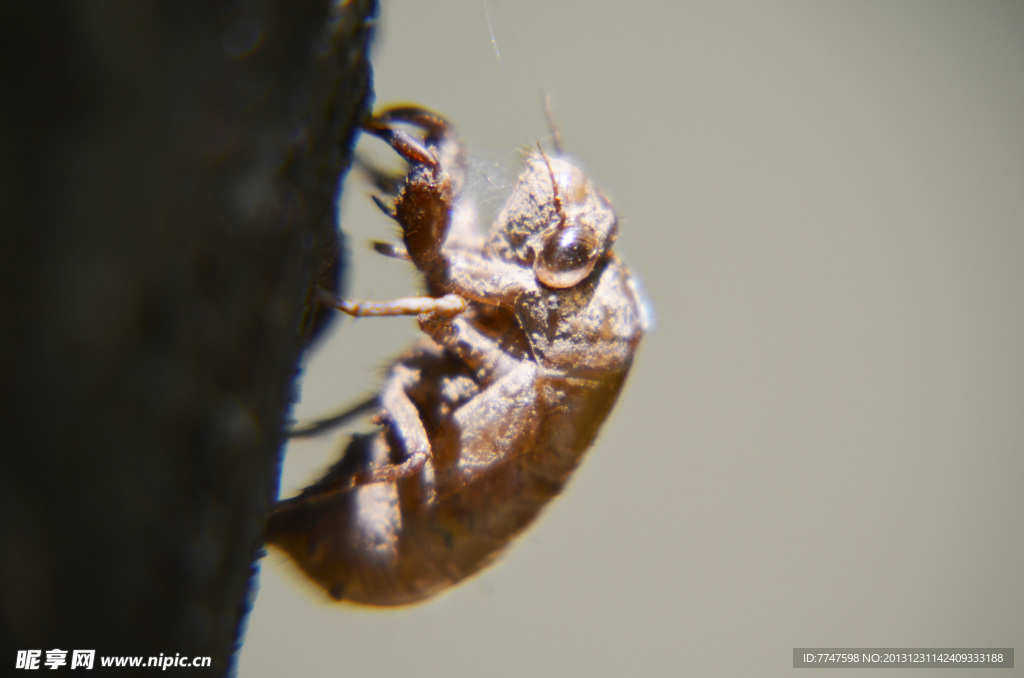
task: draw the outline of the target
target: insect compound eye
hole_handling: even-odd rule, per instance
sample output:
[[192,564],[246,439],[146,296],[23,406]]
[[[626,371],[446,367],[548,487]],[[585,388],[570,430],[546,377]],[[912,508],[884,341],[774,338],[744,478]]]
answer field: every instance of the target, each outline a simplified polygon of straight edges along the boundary
[[553,288],[566,288],[574,286],[589,275],[597,262],[599,251],[597,237],[589,227],[578,225],[573,225],[565,228],[555,228],[545,235],[543,244],[534,261],[534,271],[537,278],[541,283]]

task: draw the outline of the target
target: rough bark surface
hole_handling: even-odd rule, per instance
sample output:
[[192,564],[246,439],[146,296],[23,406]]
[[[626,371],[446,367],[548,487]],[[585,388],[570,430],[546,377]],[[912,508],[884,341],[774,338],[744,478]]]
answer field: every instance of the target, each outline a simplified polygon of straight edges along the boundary
[[0,327],[4,452],[0,466],[0,614],[1,662],[12,669],[17,650],[87,649],[105,655],[210,655],[214,669],[188,675],[226,673],[249,603],[254,559],[260,551],[263,524],[276,491],[282,438],[296,366],[313,324],[308,308],[309,292],[337,251],[334,211],[340,177],[349,165],[352,140],[372,96],[367,55],[376,0],[91,2],[5,3],[0,8],[0,50],[5,74],[0,89],[0,188],[6,213],[0,237],[3,288]]

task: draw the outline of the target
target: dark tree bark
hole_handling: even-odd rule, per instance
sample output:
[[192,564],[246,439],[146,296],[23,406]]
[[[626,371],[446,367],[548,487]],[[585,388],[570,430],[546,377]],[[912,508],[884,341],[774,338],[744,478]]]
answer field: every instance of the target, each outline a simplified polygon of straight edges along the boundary
[[348,167],[354,134],[372,96],[367,55],[376,0],[266,0],[155,2],[90,0],[0,5],[0,46],[5,74],[0,92],[3,288],[0,325],[4,450],[0,470],[0,629],[2,665],[13,669],[16,650],[91,649],[105,655],[210,655],[217,674],[227,671],[249,603],[254,560],[261,547],[263,524],[277,487],[283,428],[298,360],[314,321],[308,302],[313,284],[332,275],[328,266],[338,247],[334,217],[339,178]]

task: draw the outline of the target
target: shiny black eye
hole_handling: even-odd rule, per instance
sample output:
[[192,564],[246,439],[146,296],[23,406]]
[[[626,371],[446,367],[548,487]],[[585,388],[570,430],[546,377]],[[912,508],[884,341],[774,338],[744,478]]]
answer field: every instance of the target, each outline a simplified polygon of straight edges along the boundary
[[534,262],[535,275],[541,283],[554,288],[567,288],[575,285],[587,277],[595,266],[598,256],[598,241],[592,230],[578,225],[565,228],[556,228],[545,235],[543,245]]

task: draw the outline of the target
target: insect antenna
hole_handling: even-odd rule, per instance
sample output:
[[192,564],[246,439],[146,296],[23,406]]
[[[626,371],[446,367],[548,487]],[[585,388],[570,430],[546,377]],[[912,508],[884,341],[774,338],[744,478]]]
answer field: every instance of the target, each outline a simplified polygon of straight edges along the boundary
[[549,93],[545,91],[543,95],[543,105],[546,121],[552,140],[552,145],[558,155],[562,155],[563,151],[562,140],[560,130],[555,122],[551,100]]
[[547,168],[552,186],[553,196],[553,205],[559,217],[558,229],[564,229],[566,224],[566,216],[562,206],[560,197],[558,191],[558,185],[548,156],[544,151],[539,141],[535,143]]

